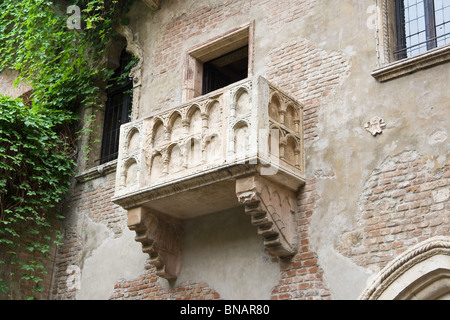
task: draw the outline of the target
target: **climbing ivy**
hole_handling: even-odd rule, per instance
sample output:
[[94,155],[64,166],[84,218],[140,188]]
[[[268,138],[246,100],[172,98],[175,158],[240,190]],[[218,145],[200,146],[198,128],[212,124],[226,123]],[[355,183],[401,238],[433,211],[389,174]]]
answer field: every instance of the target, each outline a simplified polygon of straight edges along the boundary
[[[43,262],[49,253],[50,247],[50,240],[57,235],[52,235],[51,224],[53,217],[57,217],[55,207],[67,191],[74,165],[71,156],[70,145],[60,138],[57,128],[65,123],[66,117],[64,113],[35,106],[29,107],[23,103],[21,99],[13,99],[9,97],[0,96],[0,245],[4,248],[9,248],[2,254],[6,255],[0,262],[9,266],[3,266],[4,270],[11,272],[16,269],[21,270],[21,279],[33,281],[37,285],[36,289],[40,290],[39,284],[42,279],[41,274],[45,272]],[[8,288],[4,278],[0,283],[1,289],[5,292]]]
[[[80,106],[87,106],[97,103],[99,91],[98,85],[110,77],[114,71],[106,69],[103,58],[108,41],[114,35],[113,26],[123,18],[132,1],[96,0],[51,1],[47,0],[1,0],[0,5],[0,70],[16,70],[19,76],[15,83],[24,82],[33,88],[29,102],[25,103],[20,99],[0,96],[0,271],[0,291],[16,299],[10,289],[12,280],[20,270],[20,280],[32,283],[35,291],[41,291],[42,277],[46,271],[43,262],[49,254],[52,243],[57,243],[59,238],[53,227],[55,219],[59,219],[59,207],[69,188],[75,165],[73,148],[76,137],[74,126],[77,120],[76,111]],[[68,28],[68,18],[80,20],[80,28]],[[67,12],[68,5],[81,9],[79,18]]]

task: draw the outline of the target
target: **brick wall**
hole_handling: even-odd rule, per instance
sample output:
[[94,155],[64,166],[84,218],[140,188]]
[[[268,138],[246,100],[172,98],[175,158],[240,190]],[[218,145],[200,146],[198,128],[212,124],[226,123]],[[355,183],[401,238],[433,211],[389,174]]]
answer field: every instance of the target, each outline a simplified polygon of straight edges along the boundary
[[[450,168],[446,167],[433,171],[427,167],[425,159],[412,150],[386,160],[368,178],[358,204],[361,208],[360,227],[343,234],[336,250],[362,266],[379,269],[408,247],[420,241],[438,234],[448,234],[449,207],[448,196],[450,182]],[[290,40],[271,50],[266,60],[266,79],[304,104],[305,145],[307,149],[319,138],[318,125],[320,108],[326,99],[348,75],[351,63],[341,52],[326,52],[307,39],[299,38]],[[316,0],[295,1],[291,0],[270,1],[266,0],[243,1],[231,0],[223,3],[200,8],[193,13],[185,13],[174,16],[168,24],[162,27],[157,39],[152,72],[155,81],[166,76],[177,76],[180,82],[185,42],[219,26],[234,16],[247,16],[250,20],[252,11],[264,10],[265,14],[263,19],[271,31],[279,30],[296,19],[303,19],[316,4]],[[272,292],[271,299],[332,299],[317,253],[310,246],[310,223],[317,209],[320,198],[317,190],[316,179],[309,177],[306,184],[299,192],[298,201],[299,206],[298,227],[300,248],[298,253],[289,261],[280,261],[280,281]],[[72,215],[88,215],[93,221],[103,223],[120,236],[120,226],[125,223],[126,213],[109,201],[114,191],[113,174],[101,178],[101,182],[78,184],[74,190],[68,211]],[[110,299],[220,299],[220,294],[206,283],[186,282],[170,290],[160,286],[153,267],[147,264],[144,272],[136,279],[118,281]],[[65,244],[59,249],[52,297],[59,299],[73,299],[76,293],[67,289],[68,266],[82,264],[83,240],[76,231],[76,226],[67,224],[65,231]],[[169,92],[167,100],[159,101],[158,105],[163,108],[176,98]]]
[[250,1],[233,0],[228,1],[224,4],[217,4],[206,7],[201,7],[193,13],[187,14],[186,13],[176,16],[162,29],[157,41],[157,47],[155,52],[154,61],[155,68],[154,73],[157,76],[169,71],[176,69],[179,65],[184,52],[183,46],[188,39],[195,37],[212,30],[229,19],[235,16],[247,14],[250,8]]
[[87,255],[85,246],[88,239],[83,238],[83,221],[84,217],[95,223],[101,223],[105,225],[114,233],[116,237],[120,237],[123,226],[126,222],[126,211],[111,202],[111,199],[114,194],[115,180],[115,171],[104,176],[83,183],[75,182],[71,195],[70,201],[67,202],[63,211],[65,218],[63,230],[64,239],[63,243],[58,249],[57,258],[55,262],[54,278],[52,289],[52,299],[60,299],[67,300],[74,299],[76,294],[76,288],[70,284],[71,279],[76,276],[77,268],[81,268],[85,257]]
[[431,237],[442,235],[448,235],[450,230],[450,166],[430,166],[426,158],[414,151],[406,151],[398,155],[390,157],[383,161],[379,168],[373,171],[366,183],[359,204],[362,213],[358,219],[361,228],[348,232],[342,236],[341,242],[338,248],[341,253],[349,257],[362,266],[375,270],[381,269],[390,261],[408,248]]
[[316,188],[316,179],[309,179],[299,193],[299,212],[298,221],[299,243],[299,251],[292,260],[286,261],[281,261],[281,277],[280,284],[276,287],[272,293],[272,299],[277,300],[289,300],[293,299],[310,300],[331,300],[331,294],[323,277],[323,270],[321,269],[317,254],[310,249],[310,226],[311,218],[317,205],[319,198]]
[[266,23],[272,31],[277,31],[283,28],[286,24],[296,20],[300,19],[309,14],[316,4],[317,0],[306,0],[302,1],[292,0],[280,0],[276,1],[264,0],[256,0],[252,1],[254,5],[259,7],[267,13],[264,18]]
[[[268,58],[266,78],[305,105],[305,139],[310,142],[317,137],[318,111],[323,100],[340,82],[349,68],[349,64],[339,52],[326,53],[304,38],[285,43],[271,51]],[[286,24],[306,16],[315,4],[315,0],[300,1],[284,0],[276,2],[264,0],[247,1],[232,0],[222,3],[200,8],[192,13],[185,13],[174,16],[168,24],[162,27],[158,37],[153,63],[154,67],[152,71],[154,79],[168,75],[177,75],[183,62],[184,44],[190,39],[212,30],[235,16],[249,16],[251,10],[260,10],[271,13],[264,16],[265,22],[271,30],[279,30]],[[323,279],[323,273],[316,253],[311,251],[309,244],[309,223],[318,199],[314,180],[309,180],[299,196],[300,214],[298,224],[300,239],[300,251],[292,260],[281,262],[280,282],[273,290],[271,299],[330,299],[330,293]],[[153,267],[147,264],[146,271],[137,279],[120,281],[115,287],[111,299],[220,299],[220,293],[216,292],[205,283],[184,283],[173,289],[162,288],[158,282]],[[77,214],[85,214],[95,221],[105,223],[111,228],[125,217],[123,213],[113,214],[120,211],[106,200],[113,195],[113,181],[104,181],[101,187],[94,188],[89,184],[79,185],[73,195],[70,205],[70,211]],[[76,233],[69,228],[66,232],[66,242],[60,250],[54,294],[55,298],[70,299],[74,298],[74,292],[67,292],[67,268],[71,265],[79,265],[82,248],[82,241]],[[163,108],[175,98],[171,96],[165,100],[158,102],[158,107]]]
[[347,75],[350,65],[340,52],[333,52],[329,53],[318,48],[311,42],[305,39],[299,39],[284,44],[278,48],[272,50],[269,55],[267,79],[300,102],[304,105],[304,126],[305,144],[317,138],[317,132],[318,114],[320,106],[323,101],[342,80]]
[[[268,60],[268,66],[267,79],[286,92],[304,105],[304,134],[306,150],[311,143],[319,137],[317,129],[319,110],[324,100],[339,84],[346,76],[350,65],[340,52],[325,52],[306,39],[299,39],[285,43],[278,48],[271,50]],[[280,284],[276,287],[272,294],[272,299],[331,299],[331,294],[323,277],[323,271],[320,266],[317,255],[310,247],[310,222],[316,208],[319,197],[316,186],[316,178],[307,179],[305,186],[300,190],[298,199],[299,211],[298,227],[300,246],[299,252],[291,261],[282,263],[282,268]],[[295,11],[289,11],[283,12],[277,12],[289,21]],[[313,2],[302,2],[305,8],[309,8]],[[275,18],[274,23],[280,23]]]
[[210,287],[206,283],[188,282],[183,283],[172,289],[164,289],[159,283],[155,272],[155,268],[151,265],[147,263],[146,267],[146,271],[140,278],[131,280],[122,280],[115,285],[114,292],[110,299],[115,300],[215,300],[220,299],[220,294]]
[[[158,34],[157,43],[153,60],[153,68],[152,72],[155,78],[167,76],[178,78],[181,76],[181,66],[184,61],[185,48],[185,44],[188,40],[199,36],[206,32],[211,31],[233,17],[247,14],[249,13],[251,1],[231,0],[223,3],[200,7],[193,13],[185,13],[174,16],[168,23],[161,28]],[[158,110],[169,106],[171,102],[174,102],[174,97],[169,91],[166,96],[156,103]],[[203,39],[204,42],[209,39]]]

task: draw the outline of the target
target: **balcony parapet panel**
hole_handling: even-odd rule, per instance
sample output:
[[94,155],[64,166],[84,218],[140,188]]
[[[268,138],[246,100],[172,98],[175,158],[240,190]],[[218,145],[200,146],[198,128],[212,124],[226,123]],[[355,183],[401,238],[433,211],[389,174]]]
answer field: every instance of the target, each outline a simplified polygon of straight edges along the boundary
[[[296,237],[292,220],[297,211],[296,192],[304,182],[303,110],[301,104],[278,89],[262,77],[252,77],[190,101],[174,108],[153,114],[148,117],[122,125],[117,168],[114,202],[129,210],[129,227],[142,230],[143,216],[156,215],[160,219],[168,218],[181,220],[221,211],[244,205],[259,233],[267,240],[266,249],[276,256],[287,256],[295,253]],[[163,266],[160,274],[168,278],[177,276],[165,274]],[[262,219],[261,211],[266,212],[267,219]],[[174,261],[173,254],[169,260]],[[180,270],[174,267],[169,270]],[[165,265],[159,261],[157,265]]]

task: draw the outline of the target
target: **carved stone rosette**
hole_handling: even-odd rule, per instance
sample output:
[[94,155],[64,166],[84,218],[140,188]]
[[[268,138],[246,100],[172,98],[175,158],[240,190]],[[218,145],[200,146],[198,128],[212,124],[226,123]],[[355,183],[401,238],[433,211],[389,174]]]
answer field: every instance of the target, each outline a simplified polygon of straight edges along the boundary
[[365,124],[365,129],[369,132],[374,136],[378,135],[376,134],[381,134],[386,127],[386,123],[385,123],[384,119],[383,119],[379,117],[373,117],[372,119]]

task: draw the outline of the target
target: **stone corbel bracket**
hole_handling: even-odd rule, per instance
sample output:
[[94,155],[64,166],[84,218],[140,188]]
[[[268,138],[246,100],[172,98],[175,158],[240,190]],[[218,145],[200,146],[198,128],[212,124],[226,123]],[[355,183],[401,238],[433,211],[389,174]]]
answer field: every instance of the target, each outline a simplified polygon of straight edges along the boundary
[[181,270],[181,244],[182,224],[180,220],[157,213],[153,213],[143,207],[139,207],[134,209],[128,210],[128,227],[136,232],[136,241],[141,243],[143,252],[150,256],[150,263],[156,267],[156,274],[162,278],[171,279],[177,278]]
[[236,193],[239,202],[245,206],[245,212],[250,215],[252,224],[257,227],[258,234],[263,237],[265,249],[269,254],[276,257],[285,258],[291,257],[297,253],[298,239],[296,229],[295,218],[297,211],[296,197],[293,191],[281,185],[272,182],[257,174],[236,180]]

